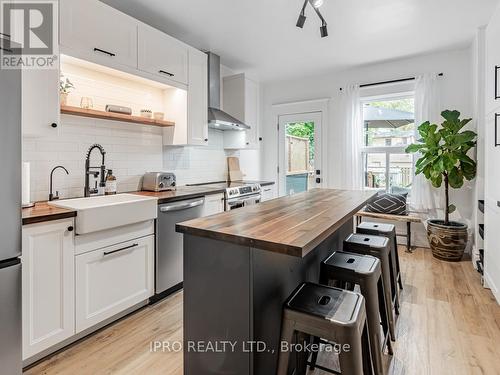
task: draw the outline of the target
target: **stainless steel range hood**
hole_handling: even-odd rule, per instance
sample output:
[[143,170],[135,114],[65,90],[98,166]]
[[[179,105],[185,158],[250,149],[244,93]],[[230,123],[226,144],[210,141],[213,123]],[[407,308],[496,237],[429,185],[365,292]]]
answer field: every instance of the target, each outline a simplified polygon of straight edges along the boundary
[[208,124],[210,128],[221,130],[247,130],[251,127],[239,120],[228,114],[220,109],[220,57],[214,53],[208,52],[208,84],[209,82],[208,103],[209,106],[208,111]]

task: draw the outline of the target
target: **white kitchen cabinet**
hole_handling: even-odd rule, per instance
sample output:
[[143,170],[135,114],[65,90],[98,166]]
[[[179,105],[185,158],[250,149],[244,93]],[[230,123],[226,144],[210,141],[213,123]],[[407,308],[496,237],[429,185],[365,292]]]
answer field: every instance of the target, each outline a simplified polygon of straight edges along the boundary
[[123,13],[97,0],[60,0],[60,42],[63,53],[108,66],[116,68],[123,66],[131,67],[137,70],[137,21]]
[[75,257],[76,281],[76,331],[80,332],[137,304],[148,299],[154,292],[154,236],[151,235],[81,254]]
[[215,194],[211,195],[205,196],[205,201],[203,209],[203,216],[207,216],[212,215],[219,213],[224,212],[224,194]]
[[270,185],[262,186],[262,190],[261,197],[262,195],[261,201],[263,202],[276,198],[276,187],[273,183],[273,185]]
[[258,148],[261,141],[260,135],[259,106],[260,97],[259,90],[260,92],[259,84],[249,79],[243,73],[223,78],[223,110],[250,127],[250,129],[243,132],[235,131],[228,131],[224,132],[224,148],[233,149],[254,149]]
[[193,145],[208,145],[208,57],[205,53],[194,49],[190,49],[189,54],[189,84],[187,96],[187,120],[188,126],[187,128],[188,144]]
[[172,37],[149,26],[144,24],[139,24],[138,29],[138,68],[149,73],[181,83],[188,84],[188,47]]
[[59,68],[43,70],[35,69],[27,69],[22,71],[22,132],[24,136],[42,137],[45,136],[57,136],[60,125],[59,96]]
[[73,218],[23,226],[22,233],[22,311],[23,333],[23,360],[28,358],[70,337],[75,333],[74,268]]
[[485,95],[486,113],[489,113],[500,107],[500,49],[497,47],[500,42],[500,12],[497,11],[488,25],[486,29],[486,67],[485,71],[486,77],[486,90]]

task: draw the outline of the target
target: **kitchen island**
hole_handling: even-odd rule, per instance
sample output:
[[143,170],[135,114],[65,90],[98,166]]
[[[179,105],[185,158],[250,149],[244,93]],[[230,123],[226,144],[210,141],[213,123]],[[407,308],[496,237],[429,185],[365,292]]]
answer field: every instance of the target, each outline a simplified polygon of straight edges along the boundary
[[375,192],[320,189],[314,189],[307,192],[271,200],[257,205],[177,224],[177,231],[184,233],[184,371],[185,375],[226,374],[275,374],[279,350],[282,304],[300,282],[307,281],[318,282],[320,262],[332,251],[341,248],[342,241],[353,231],[353,216],[374,196]]

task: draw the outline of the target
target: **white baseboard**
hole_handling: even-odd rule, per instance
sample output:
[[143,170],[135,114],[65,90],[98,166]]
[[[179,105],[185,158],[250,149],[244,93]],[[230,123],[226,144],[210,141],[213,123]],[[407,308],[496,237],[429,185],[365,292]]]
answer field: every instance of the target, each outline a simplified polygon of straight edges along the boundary
[[487,285],[490,289],[495,297],[496,300],[499,305],[500,305],[500,295],[498,287],[493,281],[493,280],[486,271],[485,271],[483,276]]

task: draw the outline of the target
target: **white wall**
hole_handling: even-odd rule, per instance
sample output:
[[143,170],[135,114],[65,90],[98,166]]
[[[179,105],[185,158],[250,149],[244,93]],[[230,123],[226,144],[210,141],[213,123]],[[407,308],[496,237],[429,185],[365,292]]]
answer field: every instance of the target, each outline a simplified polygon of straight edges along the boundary
[[[328,153],[327,157],[329,174],[327,178],[329,187],[337,187],[339,182],[335,171],[339,169],[338,141],[336,126],[333,119],[335,115],[335,104],[339,94],[339,88],[349,84],[361,84],[412,77],[419,74],[428,73],[444,73],[442,80],[442,109],[457,109],[465,116],[473,116],[472,77],[472,55],[471,48],[448,51],[377,64],[368,65],[326,75],[320,75],[279,82],[270,82],[265,84],[263,90],[264,121],[262,126],[264,138],[262,154],[262,178],[276,181],[277,147],[276,111],[273,107],[275,104],[330,98],[329,120],[322,125],[327,127],[328,139],[323,145],[324,152]],[[459,208],[461,217],[468,220],[472,220],[474,207],[473,196],[473,184],[469,184],[461,190],[452,192],[452,198]],[[408,89],[408,84],[402,85],[389,85],[382,88],[384,92],[396,91],[404,91]],[[372,88],[369,95],[373,94]]]

